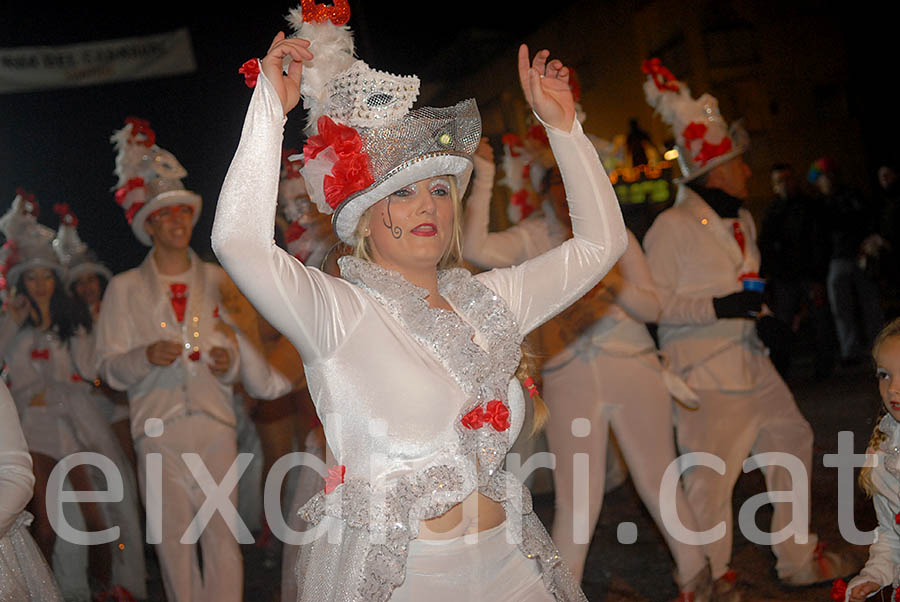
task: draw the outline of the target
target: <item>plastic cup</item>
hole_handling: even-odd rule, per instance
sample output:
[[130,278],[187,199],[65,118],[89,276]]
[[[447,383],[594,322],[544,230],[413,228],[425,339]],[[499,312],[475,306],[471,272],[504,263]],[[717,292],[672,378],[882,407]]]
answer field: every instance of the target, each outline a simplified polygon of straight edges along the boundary
[[746,277],[742,278],[743,288],[744,291],[750,291],[763,293],[765,289],[766,280],[762,278],[754,277]]

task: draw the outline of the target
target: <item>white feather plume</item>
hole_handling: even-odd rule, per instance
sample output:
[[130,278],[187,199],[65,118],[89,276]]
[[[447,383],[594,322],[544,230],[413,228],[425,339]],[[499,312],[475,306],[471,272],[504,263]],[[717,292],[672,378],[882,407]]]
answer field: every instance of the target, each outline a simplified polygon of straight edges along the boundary
[[325,113],[323,109],[327,104],[326,85],[338,74],[346,70],[355,62],[353,33],[348,26],[337,26],[328,21],[321,23],[313,23],[303,22],[302,7],[298,6],[289,12],[286,18],[294,32],[291,37],[298,37],[309,41],[313,60],[304,63],[301,90],[304,106],[308,110],[306,132],[310,135],[317,134],[316,123],[319,117]]

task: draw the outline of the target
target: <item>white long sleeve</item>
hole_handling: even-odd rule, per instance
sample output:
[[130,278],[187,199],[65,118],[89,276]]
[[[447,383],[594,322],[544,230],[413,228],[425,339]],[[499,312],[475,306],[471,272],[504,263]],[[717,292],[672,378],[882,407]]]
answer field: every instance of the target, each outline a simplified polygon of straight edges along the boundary
[[240,143],[221,189],[212,234],[212,247],[221,263],[240,290],[272,325],[292,342],[306,363],[314,362],[339,346],[345,335],[353,329],[362,315],[361,293],[350,284],[308,267],[274,244],[274,227],[284,122],[280,100],[264,74],[260,74],[244,124]]
[[599,282],[625,251],[627,244],[626,231],[616,195],[593,146],[584,133],[577,119],[568,133],[547,126],[551,147],[559,165],[566,193],[573,233],[573,237],[550,251],[511,268],[493,270],[476,276],[504,298],[516,316],[523,335],[536,328],[578,299]]

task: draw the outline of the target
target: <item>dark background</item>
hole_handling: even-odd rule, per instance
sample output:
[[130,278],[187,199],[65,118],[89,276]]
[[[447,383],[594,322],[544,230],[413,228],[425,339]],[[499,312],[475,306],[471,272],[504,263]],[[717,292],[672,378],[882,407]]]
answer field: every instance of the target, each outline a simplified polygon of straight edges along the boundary
[[[204,197],[204,209],[194,235],[194,248],[209,258],[209,235],[218,191],[238,141],[243,117],[251,94],[237,70],[246,59],[264,54],[274,34],[287,26],[283,18],[293,3],[264,1],[228,6],[164,0],[157,2],[106,4],[64,4],[6,1],[0,9],[0,47],[56,45],[156,34],[187,26],[192,37],[198,71],[186,75],[69,89],[0,95],[0,211],[5,211],[19,186],[35,194],[42,208],[41,221],[55,228],[54,202],[68,202],[80,220],[79,233],[115,271],[136,265],[147,251],[134,238],[112,195],[114,153],[108,137],[131,115],[148,120],[156,132],[158,145],[173,152],[189,172],[184,185]],[[400,74],[417,74],[425,84],[440,84],[440,94],[431,102],[456,102],[452,81],[497,55],[507,53],[513,70],[516,44],[573,3],[567,0],[540,3],[496,2],[423,2],[367,0],[353,2],[350,24],[355,34],[358,56],[376,68]],[[846,33],[851,112],[860,117],[868,171],[871,175],[886,157],[895,160],[898,135],[896,112],[896,11],[884,3],[826,6],[816,2],[788,3],[794,15],[826,10],[839,20]],[[827,63],[836,57],[807,55],[804,48],[794,48],[784,64]],[[286,126],[286,146],[299,147],[302,110],[296,110]],[[588,31],[570,32],[596,47],[602,59],[603,41]],[[598,0],[584,10],[608,11],[613,2]],[[434,58],[450,48],[452,60]],[[621,0],[630,6],[641,7],[641,0]],[[872,181],[858,183],[871,189]]]
[[[0,43],[2,47],[60,45],[155,34],[188,27],[192,38],[198,71],[185,75],[68,89],[0,95],[0,211],[6,211],[18,186],[34,193],[41,207],[40,221],[56,228],[53,203],[67,201],[80,220],[79,233],[115,272],[136,265],[147,251],[137,242],[113,197],[115,155],[109,137],[131,115],[148,120],[157,133],[157,144],[173,153],[189,172],[184,185],[202,195],[205,205],[192,242],[200,254],[209,256],[209,236],[218,192],[236,146],[251,91],[237,71],[246,59],[263,56],[276,31],[288,28],[283,17],[294,4],[287,2],[259,2],[197,6],[192,2],[167,2],[48,5],[44,3],[8,2],[0,10]],[[354,31],[358,55],[375,68],[401,74],[417,74],[423,80],[447,80],[497,45],[471,48],[458,61],[433,68],[429,61],[438,50],[452,44],[466,27],[489,29],[492,39],[509,39],[510,46],[566,2],[558,2],[541,13],[523,11],[511,19],[507,8],[489,3],[456,4],[457,10],[436,13],[424,3],[370,1],[353,3],[350,25]],[[303,109],[293,112],[286,127],[285,145],[299,146]]]

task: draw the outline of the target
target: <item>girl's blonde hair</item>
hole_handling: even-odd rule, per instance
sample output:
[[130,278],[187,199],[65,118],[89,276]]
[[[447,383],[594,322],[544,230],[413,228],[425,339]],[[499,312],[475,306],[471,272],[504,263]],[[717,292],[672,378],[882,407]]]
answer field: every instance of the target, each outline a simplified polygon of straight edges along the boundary
[[[877,362],[877,356],[880,346],[888,339],[896,336],[900,336],[900,318],[896,318],[886,325],[877,336],[873,344],[872,353],[873,361]],[[868,447],[873,450],[877,450],[880,446],[887,438],[888,434],[883,432],[879,427],[881,420],[886,413],[882,403],[881,408],[876,419],[875,427],[871,436]],[[871,476],[872,467],[863,467],[860,472],[858,481],[862,490],[870,497],[877,493],[877,489],[872,481]]]
[[[462,204],[455,176],[449,176],[450,186],[450,193],[453,204],[453,229],[450,242],[438,264],[438,269],[445,269],[462,266]],[[353,249],[353,256],[368,261],[372,261],[368,237],[364,235],[365,230],[369,227],[373,205],[362,215],[357,224],[355,235],[356,242]],[[543,428],[549,414],[546,404],[536,389],[530,389],[530,396],[534,408],[532,435],[537,434]],[[529,349],[527,344],[523,342],[522,347],[522,358],[516,372],[516,377],[522,384],[528,378],[530,373],[537,373],[537,364],[535,356]]]

